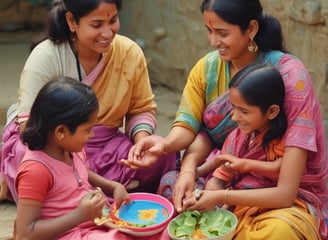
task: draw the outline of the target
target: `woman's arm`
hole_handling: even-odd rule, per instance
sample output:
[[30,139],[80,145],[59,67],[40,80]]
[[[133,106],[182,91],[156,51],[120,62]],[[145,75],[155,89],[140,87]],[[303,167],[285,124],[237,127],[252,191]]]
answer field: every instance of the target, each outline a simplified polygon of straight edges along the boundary
[[136,144],[131,147],[128,155],[128,159],[122,159],[120,162],[125,165],[132,168],[136,169],[141,168],[148,167],[155,163],[161,155],[169,153],[173,153],[184,149],[194,140],[195,134],[190,130],[186,128],[180,127],[173,127],[169,134],[166,138],[154,135],[142,138]]

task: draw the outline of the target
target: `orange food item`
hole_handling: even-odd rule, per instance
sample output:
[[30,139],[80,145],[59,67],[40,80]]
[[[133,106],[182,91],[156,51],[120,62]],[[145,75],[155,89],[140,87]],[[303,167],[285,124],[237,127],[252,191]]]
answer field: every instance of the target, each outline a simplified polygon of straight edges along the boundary
[[196,239],[200,239],[209,238],[205,235],[204,235],[200,229],[196,229],[193,233],[191,237]]

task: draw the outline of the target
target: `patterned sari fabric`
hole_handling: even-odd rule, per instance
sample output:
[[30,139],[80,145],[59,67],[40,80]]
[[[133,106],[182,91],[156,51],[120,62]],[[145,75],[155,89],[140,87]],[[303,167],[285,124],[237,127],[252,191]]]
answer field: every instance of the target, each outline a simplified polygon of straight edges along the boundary
[[[285,107],[288,120],[288,128],[285,138],[285,146],[304,148],[309,151],[306,169],[301,179],[298,198],[305,202],[306,206],[303,210],[308,211],[316,218],[316,222],[322,237],[327,237],[327,228],[324,219],[327,219],[327,194],[326,183],[328,171],[327,168],[327,155],[325,145],[324,129],[318,100],[315,96],[311,81],[303,65],[294,57],[290,55],[277,52],[270,52],[263,55],[263,61],[276,66],[282,75],[286,86]],[[212,115],[204,114],[204,127],[209,136],[217,147],[221,147],[215,141],[216,136],[220,137],[224,134],[214,131],[216,127],[219,131],[226,126],[219,126],[224,124],[221,115],[223,114],[213,107],[215,102],[213,106],[209,105],[205,113],[211,112]],[[249,176],[244,176],[238,180],[234,179],[233,188],[240,189],[257,188],[274,186],[277,180],[277,176],[263,176],[259,175]],[[242,147],[243,145],[240,139],[235,138],[226,145],[240,145],[230,153],[239,156],[252,155],[253,151],[243,152]],[[227,101],[227,97],[223,94],[216,101],[218,106],[223,105],[222,102]],[[227,128],[232,127],[227,124]],[[212,113],[217,112],[217,114]]]
[[[283,78],[285,85],[286,92],[285,97],[285,109],[288,120],[288,129],[284,137],[286,147],[296,147],[304,149],[308,151],[308,158],[305,171],[301,179],[298,198],[305,202],[306,206],[305,210],[310,212],[315,217],[317,226],[323,239],[328,237],[327,228],[324,219],[328,219],[328,198],[326,184],[328,173],[326,142],[325,132],[319,103],[314,91],[310,77],[303,64],[295,57],[289,54],[277,51],[271,51],[267,52],[260,52],[255,62],[271,64],[277,67]],[[207,133],[207,136],[218,149],[221,149],[223,141],[228,133],[236,126],[228,120],[231,108],[226,90],[230,80],[228,63],[220,60],[218,51],[213,51],[198,61],[190,73],[182,97],[175,121],[173,126],[181,126],[193,130],[196,134],[203,130]],[[270,178],[271,180],[262,185],[262,181],[257,181],[258,187],[265,187],[268,183],[275,184],[276,178]],[[239,182],[241,188],[247,188],[247,186],[241,186],[243,182]],[[165,182],[164,178],[161,182]]]
[[[303,197],[300,194],[295,201],[293,206],[289,208],[277,209],[266,209],[254,207],[242,206],[235,206],[231,209],[236,215],[239,220],[235,235],[235,239],[262,239],[258,237],[260,236],[265,239],[281,239],[282,236],[286,239],[320,239],[317,223],[315,219],[315,214],[310,213]],[[239,129],[235,129],[227,138],[222,149],[223,153],[231,154],[238,157],[250,159],[255,159],[250,161],[274,161],[278,158],[283,156],[284,144],[284,140],[275,140],[270,143],[266,152],[263,149],[261,145],[264,133],[257,136],[252,144],[249,144],[249,135],[243,134]],[[214,172],[213,176],[221,179],[225,178],[226,180],[231,182],[231,189],[255,189],[271,187],[276,187],[279,175],[279,171],[270,173],[256,172],[255,171],[244,174],[235,173],[233,176],[228,176],[223,169],[219,168]],[[280,230],[276,233],[275,228]],[[283,235],[279,235],[279,231]]]

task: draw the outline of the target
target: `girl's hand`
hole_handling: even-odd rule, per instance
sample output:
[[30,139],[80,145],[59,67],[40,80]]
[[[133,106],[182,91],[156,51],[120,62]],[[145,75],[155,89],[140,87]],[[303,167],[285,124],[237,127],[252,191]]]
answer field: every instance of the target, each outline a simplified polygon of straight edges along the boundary
[[113,191],[113,197],[116,203],[116,208],[119,209],[122,204],[126,204],[130,203],[131,200],[129,195],[125,188],[121,183],[115,182],[114,188]]
[[214,158],[218,165],[222,165],[225,171],[231,172],[236,171],[240,173],[245,173],[249,171],[247,168],[247,163],[246,165],[245,159],[239,158],[229,154],[220,154],[222,155],[218,155]]
[[205,211],[212,210],[219,204],[217,195],[223,191],[198,190],[197,194],[194,192],[193,196],[188,198],[188,199],[183,200],[183,208],[186,210],[197,210],[201,212]]
[[102,210],[105,204],[105,198],[104,198],[102,193],[98,190],[93,190],[89,192],[81,199],[81,201],[79,205],[78,204],[77,210],[81,212],[81,215],[84,221],[83,222],[91,220],[92,221],[97,217],[101,217],[102,215]]
[[193,191],[195,187],[195,175],[193,172],[185,171],[180,173],[175,184],[174,185],[172,196],[174,205],[178,213],[179,212],[183,212],[185,209],[183,202],[184,199],[187,199],[193,196]]
[[251,171],[273,172],[276,172],[280,170],[280,169],[282,158],[279,158],[273,161],[258,161],[260,160],[249,159],[239,158],[232,155],[226,154],[221,154],[223,155],[218,155],[216,156],[215,161],[219,164],[223,164],[222,166],[225,171],[230,172],[236,171],[242,173],[247,173]]

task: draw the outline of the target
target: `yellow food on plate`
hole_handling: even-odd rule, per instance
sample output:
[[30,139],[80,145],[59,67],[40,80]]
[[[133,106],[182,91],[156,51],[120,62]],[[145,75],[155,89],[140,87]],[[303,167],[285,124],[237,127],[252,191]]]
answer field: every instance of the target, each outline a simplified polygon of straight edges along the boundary
[[146,209],[142,210],[138,210],[139,214],[138,216],[140,220],[151,220],[155,219],[158,213],[158,210],[156,209]]

